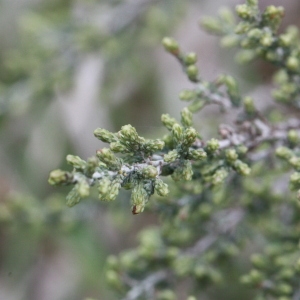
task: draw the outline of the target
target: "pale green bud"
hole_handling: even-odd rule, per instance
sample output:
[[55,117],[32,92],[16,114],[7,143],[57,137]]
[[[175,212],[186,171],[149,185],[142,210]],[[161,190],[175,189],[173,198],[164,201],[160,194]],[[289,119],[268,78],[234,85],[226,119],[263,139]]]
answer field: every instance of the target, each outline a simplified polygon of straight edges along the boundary
[[72,165],[75,169],[78,169],[83,170],[85,168],[86,164],[87,163],[78,156],[71,155],[67,155],[66,159],[68,163],[68,164]]
[[221,45],[222,47],[231,48],[238,45],[239,41],[239,36],[235,34],[231,34],[224,36],[221,40]]
[[155,178],[158,174],[157,168],[156,168],[153,166],[150,165],[142,169],[142,172],[141,172],[144,178],[148,179],[153,178]]
[[180,92],[179,96],[180,100],[185,101],[190,101],[196,98],[196,96],[197,96],[195,91],[191,90],[182,90],[184,91]]
[[165,145],[165,142],[159,139],[154,139],[156,140],[150,140],[145,143],[143,147],[144,147],[144,149],[148,152],[153,153],[155,152],[163,149]]
[[118,170],[121,166],[121,164],[117,157],[115,156],[111,150],[107,148],[103,148],[96,151],[96,154],[100,161],[106,164],[110,169],[114,170]]
[[187,53],[184,58],[184,61],[187,66],[192,65],[194,65],[197,61],[197,57],[196,53],[192,52],[188,53]]
[[277,156],[284,159],[289,160],[293,157],[294,154],[293,154],[292,150],[288,149],[290,148],[284,147],[282,147],[284,146],[277,148],[275,153],[276,153]]
[[92,176],[92,175],[95,171],[96,169],[99,165],[99,161],[97,157],[93,156],[93,157],[88,158],[88,161],[87,159],[85,170],[84,170],[86,175],[88,176]]
[[161,116],[161,120],[163,124],[167,129],[172,130],[173,126],[173,125],[177,123],[175,119],[169,116],[171,115],[168,114],[164,114]]
[[293,56],[291,56],[287,58],[286,63],[287,68],[292,71],[296,71],[299,70],[299,64],[300,66],[299,59]]
[[162,43],[166,51],[170,52],[171,53],[176,56],[179,55],[180,51],[178,43],[176,40],[170,37],[165,37],[164,39],[163,37]]
[[245,20],[249,19],[253,17],[253,12],[251,8],[246,4],[240,4],[242,5],[237,5],[236,8],[236,12],[237,14],[240,18]]
[[106,261],[108,268],[113,269],[115,270],[119,268],[119,263],[118,258],[114,255],[109,255],[106,260]]
[[198,299],[194,296],[190,296],[185,300],[196,300]]
[[168,185],[161,180],[162,179],[157,178],[155,182],[155,190],[158,195],[163,197],[166,196],[169,192]]
[[98,187],[99,197],[100,200],[106,200],[105,196],[109,193],[111,182],[107,177],[105,177],[103,178],[99,181]]
[[192,179],[193,172],[191,162],[186,160],[184,163],[177,167],[172,175],[171,175],[173,180],[175,181],[179,181],[183,180],[188,181]]
[[238,155],[235,149],[227,149],[226,152],[226,159],[230,162],[234,162],[238,157]]
[[73,180],[73,176],[71,173],[63,171],[59,169],[56,169],[51,172],[49,176],[48,183],[51,185],[59,185],[71,183]]
[[252,39],[260,39],[264,33],[263,32],[262,30],[258,28],[253,28],[255,29],[251,29],[247,34],[248,37]]
[[218,140],[213,138],[214,139],[212,139],[208,141],[207,142],[206,150],[211,153],[212,153],[218,150],[219,148],[219,144]]
[[76,184],[68,194],[66,198],[67,202],[67,206],[71,207],[79,203],[81,199],[81,198],[78,192],[78,187]]
[[236,160],[233,165],[233,167],[236,171],[242,175],[245,175],[246,176],[250,174],[251,170],[247,164],[242,162],[243,161],[237,160]]
[[189,65],[188,67],[187,65],[186,72],[187,74],[189,79],[194,82],[197,82],[198,80],[198,69],[196,65]]
[[244,107],[246,112],[249,114],[253,114],[256,110],[254,104],[253,98],[251,97],[245,97],[243,100]]
[[138,214],[144,211],[145,205],[149,198],[149,196],[145,189],[144,188],[142,183],[139,183],[135,185],[132,191],[131,197],[132,213],[134,214]]
[[121,288],[122,284],[117,272],[113,270],[107,270],[106,274],[104,275],[106,275],[106,279],[109,284],[115,287]]
[[221,23],[218,19],[206,16],[207,17],[203,17],[201,21],[201,24],[206,30],[215,34],[219,34],[223,33],[223,28]]
[[224,182],[224,181],[227,177],[228,175],[228,171],[226,169],[222,168],[216,171],[212,177],[212,184],[214,185],[218,185]]
[[115,134],[112,133],[105,129],[99,128],[97,128],[94,132],[94,136],[100,140],[104,142],[109,143],[113,142],[115,139]]
[[279,41],[280,45],[287,47],[288,47],[297,41],[298,39],[299,30],[298,29],[296,26],[289,26],[286,31],[286,33],[280,35],[279,37]]
[[249,22],[240,22],[240,24],[239,22],[235,28],[235,33],[238,34],[243,34],[247,32],[251,29],[251,27]]
[[290,179],[291,189],[296,190],[294,189],[299,189],[300,185],[300,173],[298,172],[294,172],[290,177]]
[[192,128],[194,127],[189,127],[184,130],[183,139],[183,145],[186,146],[191,146],[195,141],[197,137],[197,133],[196,129]]
[[193,149],[191,150],[190,150],[188,155],[189,159],[196,160],[203,160],[207,158],[207,153],[202,149]]
[[132,125],[128,124],[121,127],[121,129],[118,133],[119,137],[121,141],[127,143],[125,142],[135,143],[139,142],[140,138],[136,130]]
[[177,150],[172,150],[170,151],[166,154],[164,156],[164,161],[169,163],[175,161],[179,156],[179,152],[178,154]]
[[77,191],[80,197],[80,198],[84,198],[89,196],[90,191],[90,187],[87,181],[85,180],[80,180],[77,184]]
[[289,142],[293,144],[297,144],[299,141],[299,136],[296,130],[289,130],[288,134],[288,138]]
[[201,110],[205,105],[206,104],[206,100],[204,99],[196,99],[192,104],[188,106],[188,109],[192,112],[194,113]]
[[293,37],[291,35],[287,34],[281,34],[279,37],[279,42],[281,46],[289,47],[293,42]]
[[273,38],[271,34],[265,34],[261,37],[260,41],[261,45],[265,47],[269,47],[271,46],[273,42]]
[[236,61],[241,64],[246,64],[252,61],[257,55],[255,51],[251,50],[241,50],[243,51],[239,51],[239,52],[236,56]]
[[117,181],[116,180],[112,182],[109,187],[109,191],[106,193],[105,198],[106,201],[114,201],[118,195],[119,193],[120,187],[121,189],[121,184]]
[[262,20],[264,24],[264,26],[268,27],[274,31],[276,31],[278,28],[281,22],[284,15],[284,8],[281,6],[276,7],[272,5],[267,7],[262,15]]
[[114,142],[110,143],[110,148],[112,151],[116,153],[121,153],[119,152],[123,153],[128,151],[128,150],[124,145],[119,142]]
[[290,158],[289,161],[289,162],[295,169],[300,170],[300,157],[299,157],[294,156]]
[[172,128],[172,134],[173,138],[176,143],[180,143],[182,141],[183,137],[183,130],[182,126],[181,126],[177,123],[175,123]]
[[231,10],[226,7],[222,7],[218,12],[219,17],[227,23],[233,25],[235,21],[234,16]]
[[183,126],[187,127],[191,126],[193,122],[192,121],[193,116],[190,110],[186,107],[181,111],[181,122]]

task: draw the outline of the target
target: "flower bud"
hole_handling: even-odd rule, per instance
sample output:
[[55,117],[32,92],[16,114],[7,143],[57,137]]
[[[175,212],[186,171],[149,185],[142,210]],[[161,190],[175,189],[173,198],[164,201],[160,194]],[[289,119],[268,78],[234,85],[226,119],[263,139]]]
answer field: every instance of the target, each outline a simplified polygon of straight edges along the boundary
[[207,142],[206,150],[211,153],[212,153],[218,150],[219,148],[219,144],[218,140],[213,138],[214,139],[212,139],[208,141]]
[[113,152],[118,153],[123,153],[127,152],[128,149],[122,144],[119,142],[114,142],[110,143],[110,148]]
[[202,149],[196,149],[198,150],[193,149],[189,151],[188,158],[194,160],[203,160],[207,158],[207,153]]
[[183,126],[188,127],[192,125],[192,120],[193,116],[190,110],[186,107],[181,111],[181,122]]
[[192,52],[189,53],[188,52],[184,58],[184,61],[187,66],[195,64],[197,61],[197,57],[196,53]]
[[299,59],[293,56],[291,56],[287,58],[286,62],[286,66],[289,70],[294,71],[298,71],[299,69],[300,64]]
[[121,166],[121,164],[117,157],[115,156],[111,150],[107,148],[105,148],[97,150],[96,154],[100,161],[106,164],[110,169],[114,170],[118,170]]
[[226,152],[226,158],[228,161],[229,162],[234,162],[238,157],[238,155],[235,149],[227,149]]
[[300,173],[298,172],[294,172],[290,177],[290,179],[291,189],[296,190],[294,189],[299,189],[300,187]]
[[72,207],[80,202],[81,198],[78,192],[78,187],[76,184],[73,188],[68,194],[66,198],[67,202],[66,201],[67,206]]
[[131,197],[132,213],[134,214],[138,214],[144,211],[145,205],[149,198],[149,197],[146,191],[143,186],[143,183],[139,182],[141,183],[136,184],[133,189],[132,192]]
[[212,184],[214,185],[218,185],[224,182],[224,181],[227,177],[228,175],[228,171],[224,168],[220,168],[222,169],[219,169],[213,174],[212,179]]
[[276,153],[277,156],[283,159],[289,160],[290,159],[293,157],[293,151],[286,147],[281,146],[283,147],[281,147],[277,148],[275,153]]
[[142,169],[142,173],[143,177],[147,179],[154,178],[158,175],[158,173],[157,169],[153,166],[150,165]]
[[166,51],[167,51],[176,56],[179,55],[180,51],[179,46],[176,40],[170,37],[165,37],[164,39],[163,37],[162,43]]
[[86,164],[87,163],[78,156],[71,155],[67,155],[66,159],[68,163],[68,164],[72,165],[75,169],[78,169],[83,170],[85,168]]
[[252,114],[256,111],[254,104],[253,98],[251,97],[245,97],[243,100],[244,107],[246,112],[247,113],[251,115]]
[[154,139],[156,140],[150,140],[146,142],[143,146],[146,152],[153,153],[155,152],[163,149],[165,145],[165,142],[159,139]]
[[172,130],[173,125],[177,123],[175,119],[169,116],[171,115],[167,114],[164,114],[161,116],[161,120],[163,124],[167,129]]
[[180,92],[179,96],[180,100],[185,101],[190,101],[196,98],[196,96],[197,96],[195,91],[193,90],[182,90],[184,91]]
[[164,156],[164,161],[169,163],[175,161],[179,156],[179,152],[178,154],[177,150],[172,150],[170,151],[166,154]]
[[103,178],[99,181],[98,187],[99,197],[100,200],[104,200],[104,201],[107,199],[105,198],[108,193],[110,189],[111,181],[110,182],[109,178],[105,177]]
[[171,175],[173,180],[176,181],[182,181],[180,180],[188,181],[192,179],[193,172],[191,162],[187,160],[185,160],[183,164],[179,165],[175,170],[173,174]]
[[205,105],[206,104],[206,100],[204,99],[196,99],[193,103],[188,106],[188,109],[193,113],[194,113],[201,110]]
[[76,186],[77,186],[77,191],[80,197],[80,198],[84,198],[89,196],[90,188],[90,187],[87,181],[83,179],[78,182]]
[[203,17],[201,21],[201,24],[206,30],[215,34],[222,34],[223,32],[222,24],[221,23],[218,19],[206,16],[207,17]]
[[91,177],[95,171],[96,169],[99,165],[99,161],[97,157],[93,156],[93,157],[88,158],[84,172],[87,176]]
[[186,146],[191,146],[195,141],[197,137],[197,132],[193,127],[189,127],[185,129],[183,136],[183,145]]
[[176,143],[180,143],[182,141],[183,135],[183,130],[182,126],[181,126],[177,123],[175,123],[172,128],[172,135],[175,142]]
[[236,160],[233,165],[233,167],[236,171],[242,175],[245,175],[246,176],[250,174],[251,170],[247,164],[242,162],[243,161],[237,160]]
[[288,134],[288,138],[289,142],[293,144],[294,145],[298,143],[299,141],[299,136],[296,130],[289,130]]
[[191,81],[196,82],[198,81],[198,67],[197,69],[196,65],[190,65],[186,68],[186,72],[188,76],[188,77]]
[[48,183],[51,185],[59,185],[71,183],[73,180],[73,176],[71,173],[63,171],[59,169],[56,169],[51,172],[49,176]]
[[155,181],[155,190],[158,195],[163,197],[167,195],[169,192],[168,185],[161,180],[162,179],[157,178]]
[[99,128],[97,128],[94,132],[94,136],[100,140],[104,142],[109,143],[113,142],[115,139],[115,134],[112,133],[105,129]]
[[121,129],[118,133],[118,135],[120,139],[121,142],[126,144],[126,142],[129,142],[130,144],[134,143],[133,144],[140,142],[142,138],[138,136],[138,134],[136,130],[132,125],[128,124],[121,127]]

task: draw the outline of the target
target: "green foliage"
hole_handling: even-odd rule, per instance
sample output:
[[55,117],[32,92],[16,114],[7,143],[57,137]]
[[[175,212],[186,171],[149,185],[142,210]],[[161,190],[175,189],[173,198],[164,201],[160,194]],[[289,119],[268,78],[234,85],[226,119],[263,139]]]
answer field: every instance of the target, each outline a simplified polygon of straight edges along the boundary
[[[241,97],[237,82],[232,76],[224,74],[209,82],[203,80],[197,66],[197,55],[192,52],[184,53],[176,39],[167,37],[162,40],[163,47],[179,61],[188,79],[196,85],[194,89],[182,91],[179,96],[180,100],[192,103],[181,111],[181,122],[167,114],[162,114],[161,121],[169,133],[155,141],[139,136],[134,126],[126,125],[115,133],[99,128],[93,134],[103,142],[108,143],[110,147],[97,150],[93,167],[86,171],[86,162],[77,157],[68,156],[67,160],[73,167],[72,173],[56,170],[50,173],[49,183],[55,185],[71,184],[75,186],[68,195],[68,203],[75,204],[88,193],[88,187],[97,186],[100,200],[115,200],[121,188],[130,189],[132,214],[138,214],[148,208],[160,216],[160,226],[143,229],[139,235],[139,245],[134,249],[123,252],[118,257],[110,256],[107,262],[107,280],[122,295],[128,291],[124,299],[178,299],[176,284],[186,278],[191,284],[191,292],[197,295],[210,286],[219,286],[228,284],[225,265],[236,265],[246,245],[258,236],[263,236],[265,248],[261,254],[252,254],[251,259],[253,268],[246,274],[240,276],[240,284],[256,289],[256,299],[296,299],[299,294],[300,271],[299,264],[299,204],[294,196],[286,196],[287,191],[276,192],[276,184],[289,168],[295,171],[290,177],[290,188],[300,195],[299,120],[290,118],[282,122],[273,122],[268,115],[264,116],[258,111],[252,97]],[[218,18],[206,18],[201,22],[207,30],[222,37],[221,44],[226,47],[237,46],[243,49],[238,54],[238,61],[248,62],[258,57],[274,65],[279,69],[274,78],[279,87],[273,94],[275,100],[290,106],[299,107],[300,44],[297,28],[291,27],[279,35],[278,29],[285,10],[281,7],[269,6],[261,13],[257,1],[249,0],[236,7],[237,23],[229,10],[221,9]],[[193,124],[193,114],[212,104],[217,104],[222,110],[239,111],[236,126],[221,125],[219,129],[220,137],[204,140]],[[163,177],[171,177],[172,181],[163,182]],[[149,199],[155,192],[164,198],[156,197]],[[185,299],[196,299],[193,295]]]

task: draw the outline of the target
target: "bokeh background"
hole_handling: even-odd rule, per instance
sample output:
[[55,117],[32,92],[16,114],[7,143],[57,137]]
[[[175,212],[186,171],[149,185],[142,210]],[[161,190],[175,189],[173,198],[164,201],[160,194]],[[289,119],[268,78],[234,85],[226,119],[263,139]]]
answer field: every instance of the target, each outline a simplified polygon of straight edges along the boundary
[[[254,95],[258,99],[269,99],[270,81],[273,70],[260,63],[240,67],[234,64],[234,51],[219,48],[217,38],[209,35],[199,28],[199,19],[205,15],[214,15],[221,6],[233,7],[241,1],[233,0],[130,0],[0,0],[0,300],[82,300],[89,297],[100,300],[117,299],[106,283],[105,276],[105,260],[109,254],[115,254],[136,244],[136,239],[139,229],[158,221],[151,213],[132,217],[129,206],[129,194],[123,192],[114,203],[100,203],[93,196],[71,209],[65,207],[65,197],[68,189],[50,187],[47,182],[49,172],[56,168],[68,168],[65,162],[66,154],[71,153],[85,159],[93,155],[103,145],[93,137],[94,128],[100,127],[117,132],[123,124],[131,124],[136,127],[139,133],[147,137],[160,137],[164,132],[160,122],[160,115],[167,112],[178,119],[180,109],[185,105],[177,99],[180,91],[191,86],[175,59],[166,53],[161,45],[163,36],[174,36],[186,51],[193,51],[198,53],[200,74],[207,80],[214,79],[221,71],[237,77],[243,93]],[[197,115],[196,123],[205,136],[217,135],[217,120],[224,121],[224,117],[215,109],[209,109]],[[286,16],[282,29],[289,24],[299,24],[300,1],[265,0],[260,2],[261,7],[272,4],[286,7]]]

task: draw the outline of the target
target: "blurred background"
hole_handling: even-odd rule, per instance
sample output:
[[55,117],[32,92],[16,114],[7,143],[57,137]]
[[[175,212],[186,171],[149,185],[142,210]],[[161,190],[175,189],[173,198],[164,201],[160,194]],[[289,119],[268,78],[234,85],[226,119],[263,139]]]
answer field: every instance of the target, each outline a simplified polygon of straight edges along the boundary
[[[117,299],[106,283],[104,276],[105,260],[109,254],[115,254],[136,244],[136,236],[139,229],[158,220],[150,214],[131,216],[128,193],[121,194],[115,203],[99,203],[95,195],[71,209],[65,206],[65,197],[69,188],[51,188],[47,182],[49,172],[57,168],[68,169],[64,159],[69,152],[85,159],[95,154],[95,150],[103,146],[92,134],[97,127],[118,131],[122,125],[131,124],[145,137],[161,137],[164,131],[160,124],[160,115],[166,112],[177,118],[184,103],[179,102],[178,95],[181,90],[191,86],[175,59],[164,51],[161,41],[164,36],[173,36],[178,40],[184,51],[193,51],[198,53],[200,73],[205,80],[214,79],[221,71],[237,77],[243,93],[253,95],[257,98],[269,99],[270,80],[273,70],[259,63],[242,67],[234,65],[234,51],[219,49],[217,38],[210,36],[199,28],[199,19],[205,15],[216,15],[216,11],[222,6],[234,7],[240,0],[192,0],[186,1],[176,0],[0,0],[0,228],[0,299],[11,300],[82,300],[89,297],[97,299]],[[210,108],[197,116],[196,123],[204,136],[216,135],[217,129],[216,119],[225,120],[219,111]],[[300,1],[263,0],[260,5],[283,5],[286,9],[286,16],[282,28],[289,24],[299,24]]]

